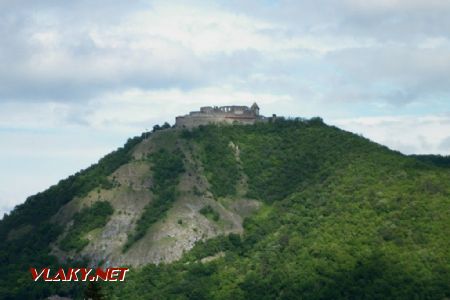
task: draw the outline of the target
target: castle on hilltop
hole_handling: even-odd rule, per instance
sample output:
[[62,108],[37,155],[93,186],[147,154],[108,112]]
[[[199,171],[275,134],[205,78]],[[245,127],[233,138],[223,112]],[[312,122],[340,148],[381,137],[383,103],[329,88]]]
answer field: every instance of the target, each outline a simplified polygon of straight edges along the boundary
[[186,115],[176,117],[175,127],[184,127],[188,128],[213,123],[224,123],[231,124],[235,123],[240,124],[253,124],[259,120],[265,120],[265,117],[259,114],[259,107],[255,102],[251,107],[245,106],[213,106],[200,107],[200,111],[193,111]]

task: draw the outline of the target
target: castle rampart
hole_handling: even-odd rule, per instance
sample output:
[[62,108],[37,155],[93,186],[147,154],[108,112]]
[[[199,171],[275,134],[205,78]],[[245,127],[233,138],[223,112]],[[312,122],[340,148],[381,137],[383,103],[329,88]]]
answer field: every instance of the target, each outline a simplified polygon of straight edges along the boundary
[[212,123],[224,123],[231,124],[235,123],[242,124],[253,124],[259,120],[264,120],[265,118],[259,114],[259,107],[255,102],[251,107],[245,106],[222,106],[220,107],[216,106],[212,107],[212,106],[201,107],[199,111],[190,112],[188,115],[176,117],[176,127],[195,127],[200,125],[204,125]]

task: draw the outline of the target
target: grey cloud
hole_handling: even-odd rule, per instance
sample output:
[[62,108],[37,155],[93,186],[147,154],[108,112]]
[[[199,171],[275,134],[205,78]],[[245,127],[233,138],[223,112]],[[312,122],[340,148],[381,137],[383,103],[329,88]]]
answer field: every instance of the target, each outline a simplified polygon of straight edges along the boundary
[[427,49],[399,46],[386,46],[384,47],[362,48],[347,49],[333,52],[326,57],[326,61],[333,65],[342,73],[342,77],[353,85],[369,91],[376,99],[383,99],[387,102],[394,104],[405,104],[420,99],[424,99],[432,97],[450,97],[450,47]]
[[[380,5],[375,1],[328,1],[324,0],[310,1],[222,1],[221,7],[238,15],[247,15],[275,25],[258,31],[262,35],[279,40],[301,38],[303,34],[314,35],[317,39],[333,37],[337,45],[341,39],[352,38],[358,42],[375,38],[375,43],[366,47],[352,46],[323,55],[312,49],[295,48],[274,54],[264,53],[255,48],[237,50],[231,53],[219,52],[206,56],[198,56],[190,49],[177,43],[169,44],[176,54],[156,55],[150,50],[137,50],[123,45],[116,47],[101,47],[92,40],[89,34],[91,28],[107,30],[132,14],[152,6],[146,2],[100,1],[91,2],[87,0],[63,2],[50,0],[34,1],[27,6],[28,1],[3,1],[0,5],[0,32],[5,42],[0,45],[0,101],[86,101],[102,94],[137,88],[149,90],[176,88],[187,90],[194,88],[227,84],[239,89],[290,95],[296,98],[311,101],[351,101],[403,105],[416,101],[427,101],[435,96],[444,99],[450,98],[450,42],[446,39],[450,22],[447,17],[450,6],[433,1],[424,6],[422,1],[398,1],[391,5]],[[61,38],[52,50],[30,39],[36,30],[56,29]],[[416,42],[424,42],[427,37],[444,37],[443,44],[426,49],[418,47]],[[63,56],[59,62],[44,69],[41,62],[52,57],[53,51]],[[154,36],[155,42],[170,43],[162,37]],[[190,1],[191,5],[203,5],[202,1]],[[130,44],[140,37],[129,37]],[[293,56],[287,60],[283,55]]]
[[[160,36],[154,36],[155,42],[168,44],[175,53],[155,55],[151,50],[137,50],[127,45],[116,47],[99,47],[90,37],[91,25],[107,32],[113,25],[107,22],[118,22],[128,14],[148,5],[137,2],[132,5],[128,3],[122,12],[123,1],[101,1],[91,5],[89,1],[73,1],[77,4],[62,4],[57,1],[43,1],[38,4],[33,4],[26,12],[23,3],[11,1],[0,5],[7,11],[19,10],[2,19],[0,11],[0,33],[4,37],[4,43],[0,44],[0,63],[3,67],[0,71],[0,101],[86,101],[105,92],[121,91],[130,88],[153,89],[178,88],[185,90],[207,85],[222,84],[226,78],[246,75],[251,72],[255,61],[259,60],[258,52],[252,49],[236,51],[230,54],[220,53],[206,57],[195,55],[192,50],[166,40]],[[34,33],[47,30],[55,31],[59,40],[49,48],[33,39]],[[139,37],[129,37],[129,43],[138,42]],[[105,19],[97,18],[97,9]]]
[[235,0],[233,1],[221,1],[223,6],[232,11],[241,12],[271,20],[290,27],[292,31],[299,33],[334,34],[374,38],[378,40],[401,42],[425,36],[441,36],[450,37],[450,20],[448,16],[450,12],[450,3],[445,1],[424,1],[420,0],[400,1],[385,1],[369,0],[365,1],[349,0],[338,1],[328,0],[292,0],[266,1],[265,5],[261,5],[261,1],[253,0],[243,2]]
[[252,72],[254,63],[259,60],[257,51],[240,51],[227,55],[222,54],[207,58],[199,57],[188,51],[181,52],[179,56],[162,61],[160,57],[152,57],[151,53],[144,52],[140,53],[125,49],[121,51],[109,50],[100,50],[88,44],[86,46],[75,49],[68,58],[67,65],[62,64],[59,69],[40,70],[34,66],[40,62],[31,60],[22,63],[21,68],[12,67],[8,70],[0,71],[0,99],[9,99],[25,101],[46,101],[87,100],[105,92],[119,91],[130,88],[153,89],[176,88],[186,90],[210,84],[222,84],[229,77],[245,77]]
[[[280,30],[269,29],[266,34],[273,36],[297,37],[301,39],[304,34],[325,38],[334,37],[337,45],[343,40],[350,38],[355,40],[356,44],[369,42],[366,47],[350,46],[341,50],[333,51],[321,59],[316,60],[316,65],[306,69],[310,74],[305,76],[296,74],[296,69],[301,63],[292,60],[285,70],[286,76],[301,83],[312,82],[321,89],[314,94],[328,100],[333,99],[337,101],[382,102],[394,105],[403,105],[418,101],[429,101],[433,98],[450,99],[450,19],[446,16],[450,15],[450,3],[439,1],[358,1],[354,0],[338,1],[319,0],[303,1],[279,0],[281,1],[267,1],[265,6],[259,1],[225,1],[221,4],[230,11],[242,12],[271,21],[281,26]],[[319,75],[315,70],[325,65],[331,66],[334,70],[322,70]],[[441,44],[426,46],[435,39]]]
[[448,153],[450,152],[450,136],[448,136],[448,137],[441,141],[441,143],[440,143],[438,148],[442,151]]
[[91,20],[92,21],[104,21],[108,20],[117,22],[122,17],[127,15],[131,12],[146,8],[151,7],[152,1],[135,0],[131,3],[126,1],[116,0],[98,0],[94,1],[86,0],[70,1],[48,0],[33,1],[25,0],[4,0],[0,2],[0,15],[4,16],[19,15],[23,15],[30,19],[35,19],[40,16],[46,16],[46,21],[55,20],[50,17],[55,15],[64,16],[64,22],[81,21]]

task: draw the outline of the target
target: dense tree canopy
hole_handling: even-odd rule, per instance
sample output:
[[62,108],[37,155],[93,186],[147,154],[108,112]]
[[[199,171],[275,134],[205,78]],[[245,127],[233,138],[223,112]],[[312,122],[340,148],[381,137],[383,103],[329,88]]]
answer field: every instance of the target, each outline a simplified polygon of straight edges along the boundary
[[[248,126],[201,126],[191,131],[179,131],[179,138],[193,145],[215,197],[237,197],[237,187],[243,173],[247,178],[248,189],[246,197],[260,200],[263,204],[258,212],[245,219],[243,235],[233,234],[199,242],[177,262],[133,268],[122,284],[102,284],[102,290],[109,299],[417,299],[444,299],[450,297],[450,238],[450,171],[446,166],[448,158],[429,156],[406,156],[353,134],[327,125],[319,118],[310,119],[280,120]],[[0,288],[0,299],[42,298],[55,292],[83,297],[78,285],[30,285],[27,275],[17,270],[27,270],[30,264],[46,265],[55,264],[54,258],[48,254],[48,246],[61,231],[45,222],[63,203],[104,183],[104,178],[122,163],[130,159],[127,153],[139,140],[133,142],[110,158],[31,198],[0,223],[0,259],[3,267]],[[162,217],[176,199],[175,187],[183,170],[182,155],[175,151],[162,150],[149,157],[155,171],[154,194],[164,200],[153,202],[154,207],[143,215],[133,240],[157,219]],[[204,207],[201,212],[211,220],[218,219],[212,207]],[[12,237],[10,233],[32,230],[32,235]],[[35,209],[43,210],[44,217],[33,219]],[[60,190],[62,197],[52,196]],[[83,181],[92,176],[93,181]]]
[[[361,137],[326,125],[319,119],[313,121],[291,120],[251,126],[203,126],[191,132],[185,131],[182,136],[200,146],[203,150],[201,158],[216,196],[233,195],[236,191],[232,187],[236,182],[236,161],[230,156],[229,141],[239,147],[243,170],[249,179],[249,197],[255,197],[267,204],[255,215],[245,220],[245,235],[223,236],[197,244],[181,261],[166,265],[150,265],[132,273],[123,287],[108,285],[109,296],[128,299],[440,299],[450,296],[450,258],[448,252],[450,241],[447,235],[450,229],[450,173],[428,162],[400,154]],[[200,259],[220,253],[226,254],[208,263],[201,263]],[[212,213],[205,207],[204,214]]]

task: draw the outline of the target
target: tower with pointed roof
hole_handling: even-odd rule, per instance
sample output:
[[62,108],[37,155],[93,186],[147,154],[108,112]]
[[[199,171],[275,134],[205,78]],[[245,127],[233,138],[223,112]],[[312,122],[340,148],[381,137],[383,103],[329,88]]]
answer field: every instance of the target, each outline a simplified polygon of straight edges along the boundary
[[259,107],[255,101],[250,108],[256,116],[259,116]]

